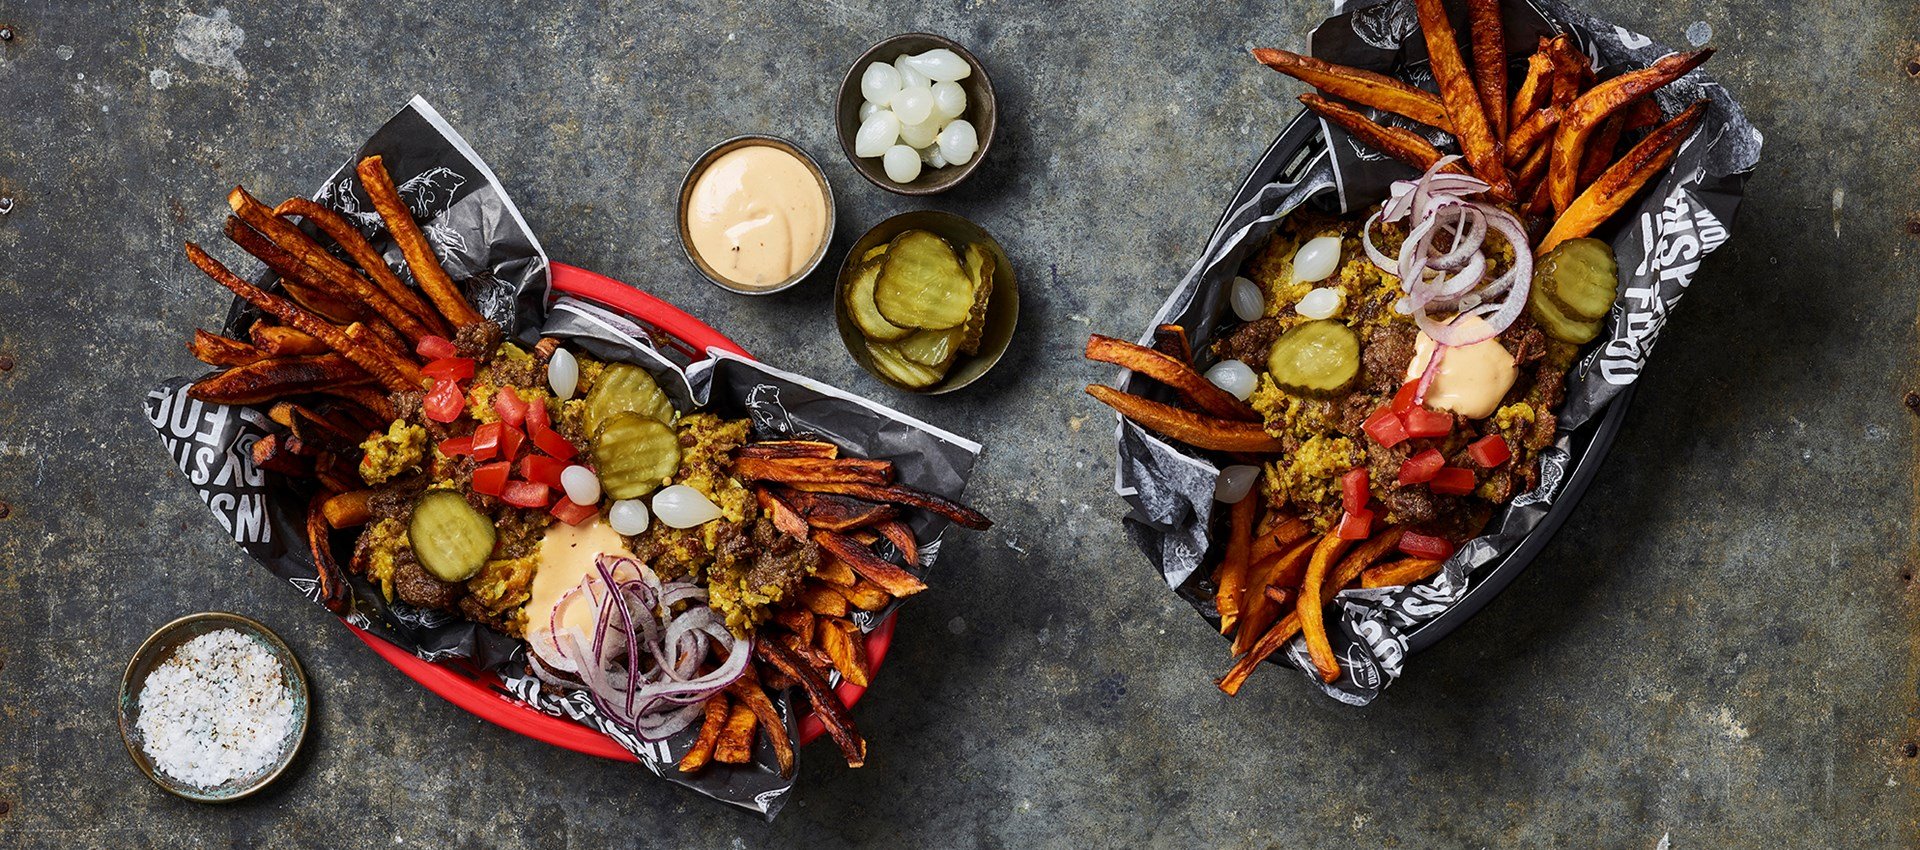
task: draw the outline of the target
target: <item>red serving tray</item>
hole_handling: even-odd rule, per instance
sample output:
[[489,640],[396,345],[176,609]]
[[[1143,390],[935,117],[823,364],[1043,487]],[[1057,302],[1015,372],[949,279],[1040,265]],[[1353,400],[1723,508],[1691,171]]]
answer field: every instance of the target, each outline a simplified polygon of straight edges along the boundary
[[[349,624],[348,629],[380,656],[423,687],[476,716],[507,729],[552,745],[603,758],[635,762],[639,759],[603,734],[574,720],[545,714],[512,696],[493,673],[456,662],[440,663],[426,661],[379,637]],[[656,333],[656,341],[667,344],[697,360],[706,358],[708,348],[716,348],[745,357],[752,356],[723,334],[668,303],[606,276],[564,264],[551,264],[551,289],[616,310]],[[891,615],[866,637],[866,649],[872,669],[877,672],[888,650],[896,621]],[[819,720],[810,711],[799,721],[800,744],[807,744],[825,731]],[[841,702],[849,707],[858,703],[866,688],[844,682],[836,689]]]

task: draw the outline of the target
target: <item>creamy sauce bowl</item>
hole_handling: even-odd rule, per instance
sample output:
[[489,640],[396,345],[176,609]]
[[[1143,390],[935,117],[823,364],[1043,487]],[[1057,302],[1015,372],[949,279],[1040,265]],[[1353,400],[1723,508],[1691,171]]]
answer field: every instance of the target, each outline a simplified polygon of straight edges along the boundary
[[832,189],[818,163],[794,143],[770,135],[742,135],[720,142],[696,159],[681,186],[678,211],[680,237],[688,260],[715,285],[737,294],[762,295],[783,291],[812,275],[822,263],[832,239],[836,217]]

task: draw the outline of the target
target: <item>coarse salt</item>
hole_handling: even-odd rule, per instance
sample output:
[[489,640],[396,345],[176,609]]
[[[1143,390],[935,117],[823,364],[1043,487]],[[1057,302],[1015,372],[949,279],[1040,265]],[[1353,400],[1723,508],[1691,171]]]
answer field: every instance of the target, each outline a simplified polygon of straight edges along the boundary
[[188,640],[148,674],[140,695],[136,725],[146,754],[156,769],[176,780],[201,788],[213,788],[231,781],[251,778],[267,770],[284,753],[296,722],[295,707],[282,664],[262,641],[233,629],[219,629]]

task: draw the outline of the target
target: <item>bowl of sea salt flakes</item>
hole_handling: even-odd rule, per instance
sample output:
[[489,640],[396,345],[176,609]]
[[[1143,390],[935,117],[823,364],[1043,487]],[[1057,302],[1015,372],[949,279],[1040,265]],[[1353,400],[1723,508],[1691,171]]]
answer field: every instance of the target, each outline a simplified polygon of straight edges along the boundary
[[254,620],[230,613],[208,612],[182,617],[161,627],[140,646],[127,666],[118,697],[118,721],[130,757],[148,778],[173,795],[198,802],[221,803],[248,797],[271,784],[288,769],[303,742],[309,722],[309,693],[305,676],[294,654],[276,634]]

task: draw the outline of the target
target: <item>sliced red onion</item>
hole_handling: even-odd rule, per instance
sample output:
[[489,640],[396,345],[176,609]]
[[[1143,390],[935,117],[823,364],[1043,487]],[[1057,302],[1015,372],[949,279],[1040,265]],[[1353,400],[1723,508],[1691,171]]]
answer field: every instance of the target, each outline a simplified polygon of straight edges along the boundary
[[[1452,155],[1439,160],[1416,181],[1400,181],[1391,186],[1387,203],[1363,224],[1362,243],[1368,258],[1385,273],[1395,274],[1407,296],[1394,304],[1397,311],[1412,314],[1418,327],[1441,346],[1467,346],[1499,335],[1516,320],[1526,304],[1532,272],[1532,253],[1520,221],[1504,209],[1467,197],[1487,192],[1489,184],[1469,175],[1442,171],[1459,158]],[[1513,266],[1489,281],[1486,274],[1491,263],[1485,242],[1489,231],[1499,232],[1514,248]],[[1396,257],[1390,257],[1372,242],[1374,222],[1405,222],[1408,229]],[[1434,370],[1430,364],[1420,390],[1422,396]],[[1467,317],[1481,317],[1485,324],[1455,321]],[[1442,237],[1449,239],[1444,250],[1436,244]]]
[[1447,351],[1448,347],[1436,345],[1430,356],[1416,388],[1414,400],[1415,404],[1424,404],[1426,395],[1439,371],[1439,366]]

